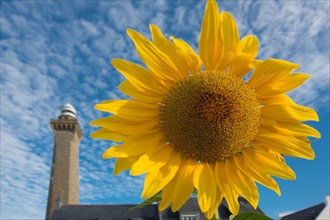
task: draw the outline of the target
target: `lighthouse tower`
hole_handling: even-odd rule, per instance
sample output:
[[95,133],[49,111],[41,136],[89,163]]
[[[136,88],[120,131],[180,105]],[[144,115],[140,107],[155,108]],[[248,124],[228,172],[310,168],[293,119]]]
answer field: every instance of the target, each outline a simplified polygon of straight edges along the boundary
[[61,109],[59,117],[55,120],[51,120],[50,124],[53,131],[54,141],[53,161],[52,162],[50,182],[46,216],[46,220],[49,220],[55,209],[59,208],[61,205],[72,204],[79,204],[79,144],[82,137],[82,132],[78,122],[75,108],[70,104],[66,104]]

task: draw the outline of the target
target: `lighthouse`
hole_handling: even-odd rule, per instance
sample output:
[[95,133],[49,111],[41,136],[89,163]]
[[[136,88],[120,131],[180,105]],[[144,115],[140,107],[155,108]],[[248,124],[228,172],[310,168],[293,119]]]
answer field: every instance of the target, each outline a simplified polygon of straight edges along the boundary
[[51,168],[51,172],[47,207],[46,216],[46,220],[50,219],[55,209],[59,208],[61,205],[72,204],[79,204],[79,144],[82,138],[82,132],[78,122],[76,109],[70,104],[66,104],[60,109],[60,113],[57,119],[53,119],[50,123],[53,133],[54,141],[53,158]]

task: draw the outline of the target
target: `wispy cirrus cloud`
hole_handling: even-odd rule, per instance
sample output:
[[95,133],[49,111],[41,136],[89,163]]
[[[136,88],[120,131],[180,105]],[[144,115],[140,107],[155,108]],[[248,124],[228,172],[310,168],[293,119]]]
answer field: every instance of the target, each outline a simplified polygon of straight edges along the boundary
[[[94,130],[88,126],[89,121],[102,114],[94,111],[92,106],[103,99],[123,97],[115,87],[121,79],[118,75],[112,74],[113,70],[110,65],[110,58],[119,53],[127,57],[131,56],[131,50],[127,50],[127,44],[128,38],[123,33],[119,34],[113,22],[110,26],[107,15],[98,16],[92,21],[73,13],[74,10],[86,10],[85,4],[77,5],[49,2],[41,3],[41,10],[37,10],[37,2],[6,2],[2,5],[7,14],[1,17],[1,90],[1,106],[3,110],[1,116],[1,181],[1,219],[44,219],[47,198],[53,142],[49,123],[50,119],[57,117],[59,107],[66,102],[72,102],[78,110],[81,124],[85,137],[81,144],[81,201],[87,203],[100,201],[106,203],[112,203],[116,201],[128,202],[127,198],[138,197],[139,192],[135,189],[142,187],[142,178],[133,178],[124,173],[117,179],[111,177],[113,161],[101,161],[101,153],[110,145],[105,143],[99,145],[89,140],[88,136]],[[109,180],[100,181],[103,176],[108,176]],[[95,150],[96,145],[102,146],[99,150]],[[109,185],[113,187],[109,192]],[[118,196],[118,192],[122,194],[124,196]],[[20,206],[19,211],[15,208]]]
[[[204,2],[186,1],[103,1],[99,2],[79,1],[74,2],[62,1],[2,1],[1,9],[1,130],[1,219],[44,219],[47,199],[53,143],[49,120],[58,116],[58,108],[66,102],[71,102],[78,110],[79,119],[84,135],[80,148],[81,203],[133,203],[141,201],[139,197],[142,187],[143,177],[132,177],[125,172],[114,178],[112,174],[114,160],[101,160],[101,154],[113,143],[88,139],[89,134],[94,130],[88,124],[91,120],[107,115],[93,110],[93,105],[103,100],[125,98],[116,88],[124,78],[111,67],[110,60],[115,57],[141,63],[132,43],[125,32],[126,28],[133,28],[150,38],[149,23],[154,23],[160,27],[166,36],[173,36],[184,39],[197,51],[200,26],[204,9]],[[325,1],[310,2],[302,1],[224,1],[219,3],[220,9],[232,12],[239,26],[241,36],[253,34],[258,36],[260,44],[259,58],[264,59],[271,57],[290,60],[301,64],[300,71],[312,74],[312,79],[291,95],[298,103],[328,109],[329,96],[324,94],[329,88],[329,3]]]

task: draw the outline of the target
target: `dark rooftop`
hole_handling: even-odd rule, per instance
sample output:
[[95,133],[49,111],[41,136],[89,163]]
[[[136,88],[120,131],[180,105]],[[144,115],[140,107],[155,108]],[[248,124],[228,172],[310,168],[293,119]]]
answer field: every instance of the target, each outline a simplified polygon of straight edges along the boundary
[[315,220],[317,217],[322,211],[325,207],[325,203],[321,203],[321,204],[316,205],[306,209],[290,214],[285,216],[280,219],[282,220]]
[[[206,219],[203,213],[201,212],[196,198],[190,198],[182,207],[178,212],[173,213],[170,208],[167,209],[160,213],[159,214],[157,204],[150,205],[143,208],[137,208],[132,210],[128,210],[136,205],[135,204],[129,205],[67,205],[63,206],[59,209],[55,210],[51,220],[173,220],[186,219],[181,217],[185,216],[194,215],[196,220],[204,220]],[[245,199],[239,197],[239,201],[241,205],[240,212],[253,211],[264,214],[258,207],[255,211],[252,207]],[[226,201],[223,201],[219,207],[219,214],[222,220],[228,219],[231,214],[229,210]]]
[[158,216],[158,210],[156,205],[147,206],[143,208],[139,209],[139,208],[129,211],[127,210],[137,205],[66,205],[55,211],[51,219],[54,220],[62,219],[86,220],[120,220],[137,219],[141,219],[142,216],[146,220],[155,220],[159,219]]

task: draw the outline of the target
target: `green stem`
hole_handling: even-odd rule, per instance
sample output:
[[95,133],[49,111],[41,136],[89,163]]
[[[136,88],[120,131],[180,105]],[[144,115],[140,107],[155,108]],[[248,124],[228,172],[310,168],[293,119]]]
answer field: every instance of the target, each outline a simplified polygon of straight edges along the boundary
[[212,220],[220,220],[220,218],[219,213],[217,208],[216,211],[213,217],[212,216]]

